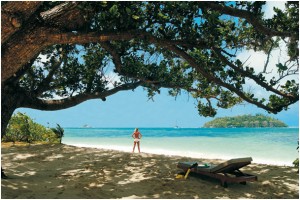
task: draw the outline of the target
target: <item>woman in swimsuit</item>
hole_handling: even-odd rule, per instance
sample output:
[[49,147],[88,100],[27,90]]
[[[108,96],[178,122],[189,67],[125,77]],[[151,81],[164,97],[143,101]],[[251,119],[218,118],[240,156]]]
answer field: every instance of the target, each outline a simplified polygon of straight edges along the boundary
[[132,136],[134,140],[134,142],[133,151],[131,152],[134,152],[136,144],[138,145],[138,150],[140,154],[140,139],[142,138],[142,134],[139,132],[138,128],[136,128],[133,133]]

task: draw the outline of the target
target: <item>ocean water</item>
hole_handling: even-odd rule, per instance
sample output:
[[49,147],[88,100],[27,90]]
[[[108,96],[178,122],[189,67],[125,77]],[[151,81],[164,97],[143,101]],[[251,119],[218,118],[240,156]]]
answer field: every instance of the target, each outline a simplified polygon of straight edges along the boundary
[[[139,128],[140,131],[143,136],[141,140],[141,152],[157,154],[173,155],[186,156],[195,158],[228,159],[243,157],[252,157],[254,163],[271,164],[292,166],[293,161],[300,155],[297,149],[299,137],[299,128]],[[83,147],[92,147],[117,150],[131,152],[133,147],[133,139],[131,138],[134,128],[65,128],[65,134],[61,143]]]

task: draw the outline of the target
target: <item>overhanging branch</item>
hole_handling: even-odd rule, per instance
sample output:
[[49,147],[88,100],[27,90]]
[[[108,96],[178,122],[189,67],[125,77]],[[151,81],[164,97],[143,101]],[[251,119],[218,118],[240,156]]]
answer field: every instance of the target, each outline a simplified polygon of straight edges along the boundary
[[19,106],[22,107],[36,109],[51,111],[54,110],[59,110],[69,108],[77,105],[85,101],[92,99],[100,99],[105,100],[105,98],[116,93],[120,91],[128,90],[132,90],[136,88],[142,84],[142,83],[143,82],[139,81],[138,82],[130,83],[121,85],[112,89],[102,92],[98,92],[90,94],[79,94],[75,96],[69,97],[63,99],[55,100],[48,100],[37,98],[31,99],[29,98],[25,101]]
[[[184,59],[194,68],[206,78],[210,81],[211,81],[223,87],[229,89],[227,90],[232,91],[235,93],[240,97],[249,103],[253,104],[268,111],[273,113],[277,113],[279,111],[278,108],[272,108],[265,105],[249,97],[241,91],[230,84],[224,82],[220,79],[203,70],[193,58],[185,52],[179,48],[175,46],[168,46],[166,48],[174,52],[178,55]],[[289,105],[295,102],[297,101],[291,101],[291,102]],[[282,109],[284,106],[288,106],[286,105],[282,105]]]
[[278,90],[277,90],[265,82],[261,81],[257,76],[243,70],[243,69],[236,66],[232,63],[225,57],[221,54],[220,49],[213,47],[215,48],[212,48],[217,55],[224,63],[240,73],[244,76],[247,77],[251,78],[253,80],[259,85],[263,87],[267,90],[271,91],[274,93],[287,98],[293,98],[295,97],[290,94],[287,94],[282,92]]
[[45,91],[49,89],[50,89],[50,87],[49,83],[53,80],[53,76],[54,74],[61,65],[63,63],[64,57],[67,55],[64,53],[62,53],[61,57],[57,60],[55,62],[52,66],[51,69],[48,74],[46,78],[39,84],[38,88],[34,91],[37,96],[38,96],[44,92]]
[[245,10],[242,10],[226,6],[224,6],[214,2],[204,1],[206,2],[199,2],[200,7],[206,8],[210,8],[214,10],[216,10],[224,14],[229,14],[227,15],[243,18],[253,25],[253,26],[257,31],[269,36],[273,36],[288,37],[298,38],[300,34],[295,34],[291,32],[279,31],[274,30],[270,29],[263,25],[262,21],[258,19],[255,15]]

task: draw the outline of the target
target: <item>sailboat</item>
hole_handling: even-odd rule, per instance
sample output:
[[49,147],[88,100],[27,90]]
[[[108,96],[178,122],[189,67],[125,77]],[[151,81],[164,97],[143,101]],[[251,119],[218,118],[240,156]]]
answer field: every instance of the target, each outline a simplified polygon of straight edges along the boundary
[[177,124],[177,120],[176,123],[174,127],[174,128],[178,129],[176,128],[180,128]]
[[92,127],[86,124],[82,126],[84,127],[82,128],[90,128]]

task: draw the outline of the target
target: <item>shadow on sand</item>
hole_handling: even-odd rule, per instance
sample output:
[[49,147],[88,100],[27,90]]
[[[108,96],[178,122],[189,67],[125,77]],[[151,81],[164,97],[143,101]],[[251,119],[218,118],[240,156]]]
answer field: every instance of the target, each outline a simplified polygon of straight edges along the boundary
[[[171,198],[178,198],[182,199],[189,198],[263,198],[293,198],[298,199],[299,195],[299,189],[298,174],[290,167],[285,167],[261,165],[256,165],[252,164],[242,169],[244,171],[258,176],[258,181],[246,185],[236,184],[230,184],[228,188],[223,188],[217,180],[196,175],[191,174],[187,180],[181,180],[175,179],[175,175],[182,171],[176,168],[176,162],[191,160],[191,158],[171,157],[159,155],[145,154],[133,154],[115,151],[95,149],[96,148],[81,148],[57,144],[53,145],[40,145],[20,146],[2,147],[2,165],[10,179],[3,179],[1,186],[1,198],[39,198],[43,199],[64,198],[88,199],[109,198],[158,198],[162,199]],[[204,162],[212,162],[209,160],[204,160]]]

